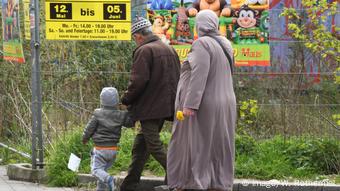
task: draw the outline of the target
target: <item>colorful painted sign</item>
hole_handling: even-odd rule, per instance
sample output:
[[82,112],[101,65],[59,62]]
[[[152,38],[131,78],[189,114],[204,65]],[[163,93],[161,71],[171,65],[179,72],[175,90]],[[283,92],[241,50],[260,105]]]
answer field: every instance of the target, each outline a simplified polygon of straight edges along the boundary
[[191,45],[173,45],[173,47],[176,51],[181,61],[184,61],[186,59],[191,48]]
[[25,39],[30,40],[31,36],[30,31],[30,0],[25,0],[23,1],[24,5],[24,31]]
[[45,6],[46,10],[46,39],[55,40],[131,40],[131,15],[130,0],[103,0],[99,1],[83,0],[73,0],[69,1],[63,0],[46,0]]
[[235,66],[270,66],[270,57],[269,34],[269,0],[231,0],[232,14],[229,15],[232,17],[220,18],[220,30],[221,34],[225,36],[232,42],[234,50],[235,56]]
[[238,0],[232,0],[230,5],[225,1],[221,1],[217,0],[213,1],[199,0],[195,1],[173,0],[153,0],[148,3],[148,17],[152,24],[153,32],[160,37],[163,42],[174,46],[177,52],[179,53],[182,60],[186,58],[184,54],[188,52],[193,41],[198,38],[195,28],[195,15],[201,10],[210,8],[219,16],[220,29],[220,33],[231,41],[233,45],[236,66],[270,66],[269,29],[269,14],[268,10],[269,6],[269,1],[265,0],[261,0],[257,1],[253,0],[244,1]]
[[20,31],[19,0],[2,0],[2,11],[3,33],[3,50],[4,60],[13,61],[21,63],[25,62],[24,54],[23,53],[22,42],[20,36]]
[[185,47],[190,49],[190,46],[194,40],[197,36],[195,36],[195,29],[194,31],[195,23],[195,17],[190,17],[187,13],[187,9],[192,5],[192,1],[184,2],[183,0],[179,1],[163,0],[154,0],[148,3],[148,17],[152,24],[153,32],[160,37],[162,41],[168,44],[172,45],[176,45],[175,48],[180,49],[184,49],[177,45],[185,45]]

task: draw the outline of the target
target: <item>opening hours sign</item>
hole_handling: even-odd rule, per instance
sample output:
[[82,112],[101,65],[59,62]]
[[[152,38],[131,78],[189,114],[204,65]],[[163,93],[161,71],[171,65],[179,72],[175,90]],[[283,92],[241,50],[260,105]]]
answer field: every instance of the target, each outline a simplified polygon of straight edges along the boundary
[[91,0],[46,0],[45,6],[46,12],[46,39],[55,40],[131,40],[131,4],[130,0],[103,0],[99,1]]

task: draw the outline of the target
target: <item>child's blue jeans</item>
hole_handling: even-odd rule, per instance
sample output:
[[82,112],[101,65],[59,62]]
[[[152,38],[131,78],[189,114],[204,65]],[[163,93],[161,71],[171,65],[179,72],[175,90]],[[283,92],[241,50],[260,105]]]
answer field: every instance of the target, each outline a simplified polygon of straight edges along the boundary
[[116,151],[114,150],[98,150],[94,148],[93,149],[91,153],[91,172],[93,176],[97,178],[97,191],[106,191],[108,187],[107,188],[109,177],[110,179],[110,174],[107,173],[107,171],[113,164],[116,158]]

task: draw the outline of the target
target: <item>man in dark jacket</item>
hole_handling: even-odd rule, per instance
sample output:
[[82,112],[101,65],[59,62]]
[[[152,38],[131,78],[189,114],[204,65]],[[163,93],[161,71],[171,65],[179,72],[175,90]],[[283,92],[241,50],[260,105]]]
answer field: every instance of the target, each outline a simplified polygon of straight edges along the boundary
[[122,99],[122,103],[128,106],[132,114],[134,120],[141,122],[141,130],[135,138],[132,153],[132,162],[129,168],[128,174],[121,185],[120,191],[134,191],[139,183],[143,168],[145,163],[151,154],[163,167],[166,171],[166,160],[167,156],[159,135],[164,123],[168,119],[172,119],[174,114],[174,105],[176,94],[177,85],[180,73],[180,62],[176,51],[171,47],[165,44],[156,36],[152,32],[150,21],[138,16],[132,25],[132,34],[137,46],[133,54],[133,64],[128,89],[125,93]]

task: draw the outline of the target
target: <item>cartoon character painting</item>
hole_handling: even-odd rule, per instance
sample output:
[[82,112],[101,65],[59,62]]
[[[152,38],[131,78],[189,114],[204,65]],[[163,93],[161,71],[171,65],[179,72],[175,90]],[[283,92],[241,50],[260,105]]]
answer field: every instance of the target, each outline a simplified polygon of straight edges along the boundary
[[262,12],[260,19],[260,26],[261,34],[262,38],[260,40],[261,42],[268,43],[269,33],[269,12],[270,11],[266,10]]
[[201,10],[209,9],[213,11],[218,15],[216,16],[226,16],[230,15],[230,10],[225,0],[198,0],[191,5],[193,6],[189,8],[188,11],[189,16],[193,17],[194,16]]
[[[198,38],[198,36],[195,25],[195,17],[199,11],[209,9],[215,12],[219,19],[219,26],[220,34],[229,39],[233,45],[235,53],[236,65],[249,66],[257,65],[262,66],[268,66],[270,57],[269,50],[269,0],[172,0],[172,4],[167,0],[151,0],[148,6],[148,13],[151,23],[153,23],[153,32],[160,37],[162,41],[168,44],[173,45],[183,61],[187,54],[193,41]],[[172,10],[169,9],[172,5]]]
[[260,10],[258,9],[264,10],[269,8],[269,0],[231,0],[231,7],[234,9],[239,9],[244,5],[248,5],[250,8]]
[[186,9],[186,5],[187,6],[192,3],[184,3],[184,0],[179,1],[181,2],[175,1],[173,2],[173,6],[178,8],[171,10],[151,10],[152,4],[149,6],[150,8],[148,11],[148,16],[150,20],[153,25],[153,32],[161,38],[163,42],[173,45],[189,45],[193,42],[194,30],[193,32],[194,24],[194,19],[188,17]]
[[192,42],[191,34],[190,25],[189,19],[186,13],[186,9],[183,5],[183,0],[181,2],[181,6],[178,8],[177,13],[175,16],[175,28],[176,32],[175,33],[175,37],[174,44],[191,44]]
[[152,10],[172,10],[174,8],[173,5],[172,1],[170,0],[152,0],[150,8]]
[[18,16],[19,18],[19,1],[15,0],[8,0],[7,2],[3,2],[3,6],[4,24],[4,39],[5,41],[14,40],[18,40],[20,36],[19,29]]
[[3,52],[2,52],[4,61],[5,60],[14,61],[19,63],[23,63],[25,62],[25,58],[23,53],[22,42],[21,38],[20,37],[20,29],[19,0],[2,0],[2,8],[3,38],[3,42],[2,44],[3,48]]
[[170,24],[168,20],[161,16],[156,16],[153,23],[152,28],[153,32],[165,43],[168,44],[170,43],[169,36],[167,39],[166,32],[170,26]]
[[248,7],[248,5],[243,5],[239,11],[236,11],[235,15],[237,16],[237,23],[239,27],[235,32],[236,34],[235,43],[256,43],[256,39],[259,35],[260,31],[258,27],[257,26],[257,21],[256,17],[258,16],[259,12]]
[[235,31],[237,23],[237,18],[235,17],[230,13],[227,17],[220,17],[219,22],[219,30],[221,35],[227,37],[230,41],[233,37],[233,32]]

